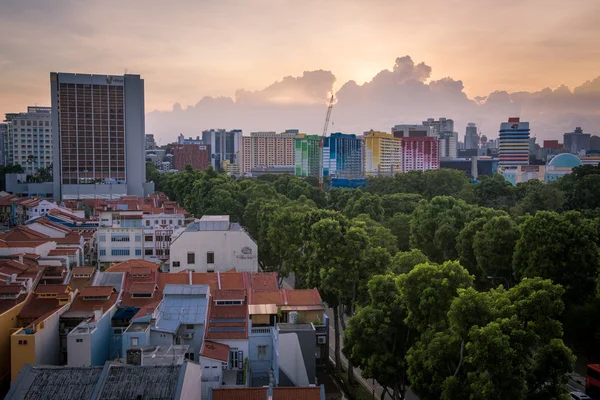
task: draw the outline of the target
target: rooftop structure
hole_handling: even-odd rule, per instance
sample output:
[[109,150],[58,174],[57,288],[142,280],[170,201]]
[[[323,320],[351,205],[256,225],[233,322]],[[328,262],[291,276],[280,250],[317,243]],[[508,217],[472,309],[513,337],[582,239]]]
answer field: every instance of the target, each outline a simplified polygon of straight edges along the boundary
[[12,386],[5,399],[10,400],[65,400],[76,399],[85,400],[122,399],[155,399],[165,400],[170,399],[183,400],[189,398],[189,393],[200,393],[200,366],[187,361],[180,365],[141,366],[123,365],[108,362],[102,367],[75,368],[67,367],[34,366],[30,365],[25,366]]

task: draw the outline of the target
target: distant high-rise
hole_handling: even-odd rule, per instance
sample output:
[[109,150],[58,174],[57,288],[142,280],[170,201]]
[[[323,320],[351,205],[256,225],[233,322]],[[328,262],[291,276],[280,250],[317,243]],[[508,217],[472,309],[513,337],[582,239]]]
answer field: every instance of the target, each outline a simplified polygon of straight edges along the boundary
[[323,176],[335,178],[360,178],[364,176],[363,148],[364,144],[362,139],[353,134],[345,134],[339,133],[332,133],[330,136],[323,139],[323,148],[322,152],[323,160]]
[[448,119],[441,116],[437,121],[433,118],[429,118],[425,121],[421,122],[424,126],[431,127],[433,137],[434,136],[439,136],[441,132],[454,132],[454,122],[452,119]]
[[52,112],[54,194],[54,199],[116,198],[126,195],[144,196],[145,172],[145,126],[144,103],[144,82],[139,75],[97,75],[62,73],[50,73]]
[[452,119],[442,117],[437,120],[430,118],[422,123],[425,126],[430,127],[432,136],[440,140],[440,157],[445,158],[457,158],[458,133],[454,131],[454,123]]
[[569,152],[573,154],[577,154],[581,151],[587,151],[591,149],[590,138],[591,140],[591,134],[587,133],[584,133],[581,127],[576,127],[574,131],[568,133],[564,133],[564,146],[567,150]]
[[476,123],[468,123],[465,133],[464,139],[464,143],[465,149],[477,149],[479,146],[479,136],[477,130]]
[[198,135],[195,140],[192,137],[186,138],[184,136],[181,132],[180,135],[178,137],[178,144],[182,145],[185,144],[196,144],[196,145],[200,144],[204,144],[204,141]]
[[250,173],[253,168],[262,167],[285,166],[295,166],[294,155],[295,149],[294,144],[294,140],[299,134],[297,130],[289,130],[278,134],[274,132],[253,132],[248,136],[242,136],[242,159],[241,163],[242,169],[242,174]]
[[211,164],[217,171],[223,171],[222,162],[227,160],[232,164],[239,164],[239,158],[241,158],[240,149],[242,138],[242,130],[234,130],[228,131],[224,129],[212,129],[203,131],[202,142],[210,146],[212,154]]
[[509,118],[508,122],[502,122],[499,130],[498,149],[499,166],[507,167],[521,165],[529,165],[529,143],[530,131],[528,122],[521,122],[519,118]]
[[399,124],[401,125],[396,125],[391,128],[392,134],[396,137],[423,137],[432,136],[432,130],[429,126],[410,124]]
[[295,175],[300,176],[311,176],[318,177],[320,172],[319,160],[322,155],[322,149],[321,147],[322,137],[318,135],[306,135],[300,134],[300,136],[294,139],[295,149]]
[[7,165],[7,149],[6,151],[7,140],[9,125],[6,123],[0,123],[0,165],[5,166]]
[[600,151],[600,136],[594,135],[590,137],[590,150],[593,150]]
[[148,150],[153,150],[157,147],[155,139],[153,134],[146,134],[145,137],[145,149]]
[[6,114],[6,119],[4,141],[5,164],[17,164],[21,166],[24,172],[28,175],[35,175],[39,169],[49,167],[52,163],[52,113],[50,107],[29,106],[27,112]]
[[195,169],[204,170],[210,165],[211,155],[210,146],[203,144],[199,145],[191,144],[185,144],[181,145],[173,145],[173,154],[174,168],[179,171],[183,171],[186,165],[190,165]]
[[371,131],[364,133],[364,142],[365,154],[364,158],[366,175],[392,175],[401,172],[401,138],[397,138],[389,133]]
[[433,137],[408,137],[401,139],[402,172],[406,172],[414,170],[419,171],[424,171],[434,169],[439,169],[440,165],[440,142]]

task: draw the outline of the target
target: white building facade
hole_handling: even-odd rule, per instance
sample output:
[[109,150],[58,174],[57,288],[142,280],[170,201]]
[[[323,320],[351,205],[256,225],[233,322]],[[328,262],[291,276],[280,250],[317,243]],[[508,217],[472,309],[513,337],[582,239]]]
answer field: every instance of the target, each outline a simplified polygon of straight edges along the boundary
[[51,165],[53,161],[52,115],[51,107],[45,107],[29,106],[27,112],[10,114],[6,115],[7,124],[4,145],[6,155],[5,160],[6,164],[20,165],[26,175],[35,175],[40,168],[45,168]]
[[242,137],[242,175],[251,172],[252,168],[261,167],[284,166],[295,166],[295,153],[294,140],[300,136],[297,130],[290,130],[282,133],[270,132],[253,132],[248,136]]
[[185,214],[169,214],[161,213],[159,214],[143,214],[143,235],[144,259],[153,262],[164,262],[169,260],[172,235],[185,228]]
[[258,250],[257,245],[238,223],[230,223],[229,216],[204,216],[199,220],[193,222],[176,238],[172,242],[170,248],[170,272],[179,272],[183,270],[190,270],[198,272],[224,272],[233,269],[237,271],[258,272]]
[[143,215],[143,211],[104,211],[100,213],[100,223],[97,231],[98,255],[98,263],[101,268],[108,268],[111,264],[133,259],[143,259],[143,245],[142,241],[143,235],[142,221]]

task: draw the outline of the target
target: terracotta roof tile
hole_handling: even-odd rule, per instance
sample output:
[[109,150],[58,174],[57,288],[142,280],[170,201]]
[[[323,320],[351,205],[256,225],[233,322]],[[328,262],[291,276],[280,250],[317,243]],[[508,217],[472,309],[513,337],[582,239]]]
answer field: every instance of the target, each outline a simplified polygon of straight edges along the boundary
[[143,307],[155,303],[161,299],[162,299],[162,291],[155,291],[152,297],[146,297],[134,298],[131,293],[122,293],[120,301],[120,306],[125,307]]
[[94,267],[76,267],[72,269],[72,275],[75,277],[83,275],[87,275],[92,274],[95,272],[96,268]]
[[101,308],[105,312],[115,304],[117,300],[118,296],[118,292],[112,292],[107,299],[89,300],[85,299],[85,290],[90,287],[87,287],[75,298],[68,311],[93,311]]
[[273,388],[273,400],[321,400],[321,389],[318,385],[313,387],[277,387]]
[[155,283],[151,282],[145,283],[147,282],[133,282],[129,288],[128,292],[131,293],[152,293],[157,289],[157,285]]
[[246,290],[233,289],[231,290],[216,290],[212,292],[213,300],[244,300],[246,296]]
[[[248,336],[247,326],[248,314],[248,309],[247,305],[216,305],[212,298],[208,314],[208,322],[205,337],[207,339],[246,339]],[[238,328],[236,329],[229,329],[224,331],[218,328]]]
[[279,305],[283,304],[283,300],[282,295],[280,290],[269,290],[265,291],[252,291],[250,298],[250,304],[272,304]]
[[48,256],[55,256],[76,255],[78,251],[78,249],[64,248],[60,248],[58,249],[54,249],[49,251]]
[[21,292],[24,288],[21,284],[0,284],[0,293],[5,294],[17,294]]
[[15,299],[0,299],[0,315],[26,300],[27,298],[27,294],[25,293],[19,296]]
[[259,388],[218,388],[212,389],[212,400],[267,400],[267,389],[263,387]]
[[108,268],[106,272],[130,272],[132,267],[148,267],[155,271],[161,267],[158,263],[154,263],[146,260],[135,259],[131,259],[114,265]]
[[227,362],[229,358],[229,351],[230,347],[228,345],[206,340],[202,344],[201,352],[200,350],[200,356],[221,361],[223,362]]
[[63,284],[39,284],[35,290],[36,295],[37,294],[62,294],[70,292],[71,287],[70,289],[69,285]]
[[109,297],[112,293],[116,292],[114,286],[87,286],[82,289],[80,296],[85,297]]
[[277,280],[277,273],[247,273],[249,289],[254,290],[278,290],[279,288]]
[[287,300],[287,305],[292,306],[304,306],[321,305],[322,301],[321,297],[317,289],[313,288],[314,289],[308,289],[284,290],[285,295]]

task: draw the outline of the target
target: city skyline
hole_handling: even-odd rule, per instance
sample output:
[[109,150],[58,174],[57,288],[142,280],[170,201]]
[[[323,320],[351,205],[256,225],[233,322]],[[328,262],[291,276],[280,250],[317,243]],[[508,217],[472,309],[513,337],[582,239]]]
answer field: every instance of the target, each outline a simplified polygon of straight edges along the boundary
[[[4,95],[0,100],[0,114],[24,111],[28,105],[49,105],[50,94],[48,76],[49,71],[120,74],[126,71],[145,77],[147,132],[168,143],[181,132],[192,137],[209,128],[242,129],[247,132],[296,128],[309,133],[321,133],[329,90],[333,87],[337,98],[330,131],[358,133],[371,129],[388,131],[393,124],[416,123],[430,117],[453,118],[461,137],[468,122],[476,122],[488,137],[497,137],[500,122],[513,115],[532,122],[532,134],[541,139],[557,138],[577,125],[592,133],[600,133],[600,79],[596,78],[600,69],[600,28],[591,20],[600,10],[598,2],[583,0],[574,5],[536,0],[503,2],[433,1],[426,10],[420,2],[331,2],[325,5],[312,1],[302,3],[258,1],[251,10],[235,0],[221,4],[182,2],[165,11],[157,1],[145,2],[143,9],[133,3],[122,5],[107,19],[90,18],[118,3],[88,4],[59,1],[49,4],[8,0],[0,18],[0,86]],[[512,21],[520,29],[512,29],[505,22]]]

